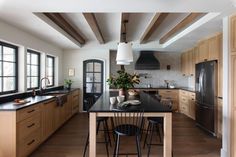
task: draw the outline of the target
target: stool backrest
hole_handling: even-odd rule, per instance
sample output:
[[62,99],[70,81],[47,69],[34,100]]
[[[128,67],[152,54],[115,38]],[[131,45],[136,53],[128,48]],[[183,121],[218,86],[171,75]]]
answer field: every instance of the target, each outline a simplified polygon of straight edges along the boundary
[[163,105],[167,105],[170,109],[172,109],[173,103],[171,99],[161,99],[161,101],[160,101]]
[[114,112],[114,124],[115,126],[124,125],[134,125],[140,128],[143,122],[143,116],[144,112],[143,111],[133,112],[122,112],[116,111],[118,112]]

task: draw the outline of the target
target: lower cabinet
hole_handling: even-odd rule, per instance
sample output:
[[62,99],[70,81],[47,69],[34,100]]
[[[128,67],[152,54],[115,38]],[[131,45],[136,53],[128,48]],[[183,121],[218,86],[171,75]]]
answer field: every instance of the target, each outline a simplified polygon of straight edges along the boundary
[[4,127],[2,127],[0,133],[0,157],[27,157],[43,142],[51,135],[65,122],[75,113],[78,112],[79,106],[79,90],[74,90],[67,95],[67,102],[60,106],[57,105],[56,98],[53,98],[44,102],[33,105],[16,111],[0,111],[0,125]]
[[223,99],[218,98],[217,111],[217,137],[220,138],[222,137],[222,120],[223,112],[222,114],[223,103]]
[[196,93],[183,90],[180,90],[179,103],[179,108],[180,112],[195,120],[195,94]]
[[54,114],[56,103],[55,99],[42,103],[41,108],[42,106],[42,134],[41,138],[42,136],[42,141],[46,140],[54,131],[55,129],[55,125],[54,127],[55,123]]
[[174,112],[175,111],[179,110],[178,109],[179,103],[179,90],[175,89],[160,89],[159,88],[158,93],[161,97],[161,99],[168,99],[172,100],[173,104],[172,108]]

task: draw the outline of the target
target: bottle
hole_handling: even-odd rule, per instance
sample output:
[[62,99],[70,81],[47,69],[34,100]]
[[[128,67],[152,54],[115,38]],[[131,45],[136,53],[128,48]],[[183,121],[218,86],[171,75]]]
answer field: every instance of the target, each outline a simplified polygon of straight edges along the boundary
[[32,93],[32,97],[35,97],[36,96],[36,92],[34,88],[33,87]]

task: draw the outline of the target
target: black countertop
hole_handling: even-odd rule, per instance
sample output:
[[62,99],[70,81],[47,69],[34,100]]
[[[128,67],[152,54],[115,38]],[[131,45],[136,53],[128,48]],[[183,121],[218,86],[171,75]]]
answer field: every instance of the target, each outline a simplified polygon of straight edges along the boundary
[[[173,88],[159,87],[154,87],[148,88],[142,87],[144,88],[140,87],[135,87],[131,89],[135,89],[139,90],[137,89],[144,90],[157,90],[161,89],[170,90],[184,90],[192,92],[195,92],[195,89],[194,88],[184,87],[177,87]],[[119,89],[110,88],[111,91],[114,91],[119,90]]]
[[71,92],[79,88],[73,88],[69,90],[65,89],[57,90],[55,90],[47,92],[45,93],[48,94],[66,94]]
[[105,92],[96,102],[90,109],[89,112],[115,112],[113,111],[118,110],[133,111],[142,110],[145,112],[172,112],[170,108],[168,106],[164,105],[163,105],[158,101],[152,97],[150,95],[143,92],[139,92],[141,93],[137,96],[127,96],[125,97],[129,100],[140,100],[141,102],[141,104],[137,105],[131,105],[124,108],[121,108],[116,105],[118,104],[117,102],[113,105],[110,104],[110,97],[117,96],[118,96],[118,92],[114,92],[114,91],[112,92]]
[[38,103],[39,103],[55,98],[54,96],[36,96],[34,97],[30,97],[23,100],[25,100],[29,101],[28,103],[20,104],[18,104],[15,102],[14,101],[1,104],[0,107],[0,111],[12,111],[19,110],[23,108],[28,107],[32,105],[34,105]]

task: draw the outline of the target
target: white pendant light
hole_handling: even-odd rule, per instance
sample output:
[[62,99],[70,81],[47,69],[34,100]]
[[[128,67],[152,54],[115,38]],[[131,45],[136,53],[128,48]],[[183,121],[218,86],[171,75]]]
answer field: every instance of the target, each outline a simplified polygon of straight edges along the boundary
[[117,61],[117,65],[130,65],[130,62],[127,62]]
[[116,61],[121,63],[121,62],[125,63],[129,62],[133,62],[133,55],[131,43],[121,42],[123,43],[120,43],[118,44],[118,48],[117,52]]

